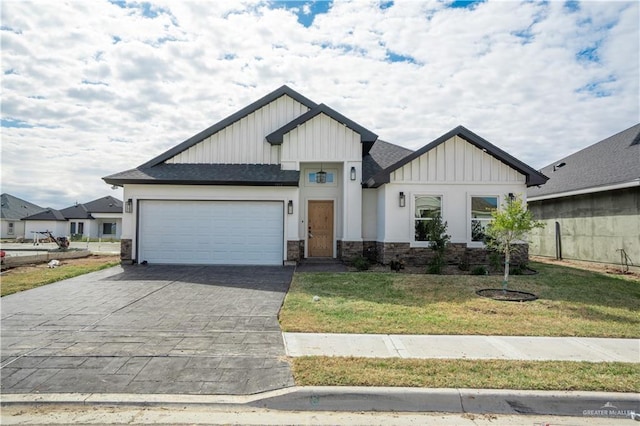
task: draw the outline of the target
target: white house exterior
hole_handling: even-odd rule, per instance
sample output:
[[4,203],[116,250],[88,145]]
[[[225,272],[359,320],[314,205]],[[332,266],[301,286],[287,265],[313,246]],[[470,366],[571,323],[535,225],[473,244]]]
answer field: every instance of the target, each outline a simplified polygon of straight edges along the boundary
[[23,219],[25,230],[25,239],[32,240],[37,240],[49,237],[43,233],[50,233],[55,237],[67,236],[67,221],[61,213],[57,210],[49,208],[39,213],[27,217]]
[[45,209],[37,205],[24,200],[4,192],[1,196],[1,214],[0,227],[1,231],[0,238],[5,239],[15,239],[20,240],[25,238],[25,222],[21,220],[25,217],[44,211]]
[[399,255],[417,259],[427,250],[427,242],[416,238],[416,231],[431,214],[440,213],[449,226],[452,242],[464,249],[483,246],[480,241],[473,241],[471,232],[486,221],[480,217],[472,225],[472,214],[482,216],[490,205],[498,206],[506,193],[524,194],[527,186],[545,183],[545,177],[463,127],[455,129],[416,152],[379,140],[378,136],[323,104],[316,104],[288,87],[284,86],[139,167],[103,178],[108,184],[124,186],[125,210],[122,225],[122,259],[151,263],[218,264],[278,264],[314,257],[349,259],[363,254],[385,263]]
[[120,239],[122,228],[123,205],[121,201],[111,196],[105,196],[87,203],[77,203],[62,210],[48,209],[39,213],[22,218],[26,239],[34,240],[36,236],[40,238],[37,232],[49,231],[56,237],[64,236],[70,238],[95,238],[107,240],[112,239]]
[[60,211],[63,216],[68,220],[68,228],[64,235],[79,238],[118,239],[121,237],[122,225],[123,206],[122,201],[110,196],[105,196],[86,203],[77,203]]

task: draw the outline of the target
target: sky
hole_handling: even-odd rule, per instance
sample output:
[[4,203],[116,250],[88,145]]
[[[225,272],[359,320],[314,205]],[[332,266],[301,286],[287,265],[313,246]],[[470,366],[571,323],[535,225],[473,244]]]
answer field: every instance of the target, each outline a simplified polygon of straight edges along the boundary
[[3,191],[40,205],[59,208],[109,195],[122,198],[122,189],[113,189],[100,178],[136,167],[285,84],[315,102],[324,103],[388,141],[416,150],[460,124],[537,169],[640,122],[640,23],[639,1],[368,1],[301,2],[70,0],[65,2],[4,0],[1,5],[1,186]]

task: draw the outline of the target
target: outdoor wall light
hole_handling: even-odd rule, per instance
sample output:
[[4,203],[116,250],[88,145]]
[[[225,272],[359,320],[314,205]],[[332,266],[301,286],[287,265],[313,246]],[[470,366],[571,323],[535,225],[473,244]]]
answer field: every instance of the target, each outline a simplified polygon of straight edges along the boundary
[[350,177],[351,181],[355,181],[356,179],[356,169],[353,165],[350,170]]
[[406,198],[404,192],[400,192],[399,195],[399,207],[405,207],[406,203]]
[[287,213],[290,215],[294,214],[293,213],[293,201],[291,200],[289,200],[287,206]]
[[515,198],[514,193],[508,193],[508,197],[510,201],[513,201]]
[[133,208],[132,210],[133,204],[132,200],[131,198],[127,200],[125,204],[125,212],[128,213],[132,213]]
[[322,184],[326,183],[327,176],[327,172],[324,171],[321,163],[321,167],[320,171],[316,172],[316,183],[318,184]]

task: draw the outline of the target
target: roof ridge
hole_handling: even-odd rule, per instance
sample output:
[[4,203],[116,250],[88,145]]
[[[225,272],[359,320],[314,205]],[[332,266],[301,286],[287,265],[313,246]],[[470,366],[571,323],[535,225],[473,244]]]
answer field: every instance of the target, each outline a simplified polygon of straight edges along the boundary
[[636,127],[638,128],[636,136],[632,140],[628,146],[632,146],[640,143],[640,123],[636,123],[636,124],[605,138],[584,147],[550,163],[541,168],[541,170],[549,168],[559,163],[576,155],[592,149],[598,149],[596,148],[604,144],[611,143],[618,137],[624,133],[630,131]]

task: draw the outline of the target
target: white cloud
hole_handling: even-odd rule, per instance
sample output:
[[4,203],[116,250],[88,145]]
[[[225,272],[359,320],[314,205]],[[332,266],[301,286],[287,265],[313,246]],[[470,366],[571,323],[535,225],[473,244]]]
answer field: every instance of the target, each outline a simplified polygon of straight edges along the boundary
[[[461,123],[537,169],[639,121],[639,6],[637,2],[583,2],[575,12],[560,2],[485,2],[472,9],[453,9],[438,1],[398,1],[382,10],[377,2],[335,2],[326,13],[317,14],[308,29],[298,22],[298,14],[314,13],[308,8],[272,8],[265,2],[152,1],[152,17],[145,17],[143,8],[120,7],[107,1],[29,2],[8,0],[2,6],[2,118],[33,127],[2,127],[2,190],[40,204],[60,208],[111,193],[100,177],[135,167],[286,83],[312,100],[329,105],[380,135],[382,139],[416,149]],[[401,57],[408,62],[390,62]]]

